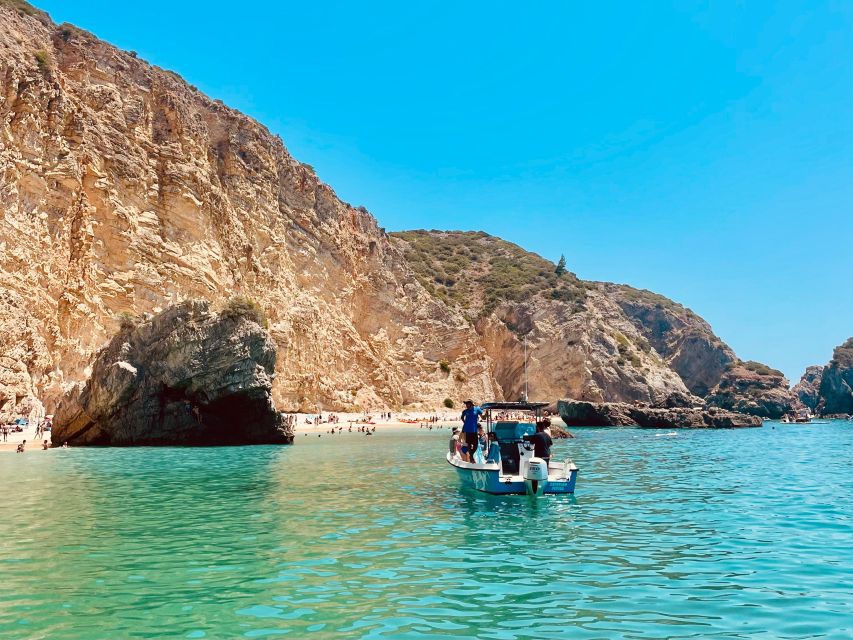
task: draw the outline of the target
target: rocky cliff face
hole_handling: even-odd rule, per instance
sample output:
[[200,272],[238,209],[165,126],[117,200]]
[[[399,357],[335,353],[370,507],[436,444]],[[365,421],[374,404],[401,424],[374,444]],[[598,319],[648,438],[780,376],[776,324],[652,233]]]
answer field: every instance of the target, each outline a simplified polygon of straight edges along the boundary
[[650,343],[668,366],[678,374],[692,393],[704,397],[717,385],[729,365],[738,360],[731,348],[719,339],[713,332],[709,324],[690,310],[660,295],[623,285],[603,284],[602,288],[610,299],[614,300],[639,331]]
[[817,407],[818,413],[822,415],[853,415],[853,336],[843,344],[835,348],[832,360],[823,370],[819,388],[819,399]]
[[22,413],[42,399],[50,412],[67,388],[89,376],[93,356],[117,329],[121,314],[157,313],[184,300],[210,300],[219,309],[235,294],[255,300],[265,312],[278,354],[272,396],[283,410],[439,406],[445,398],[518,398],[524,391],[524,342],[529,350],[529,387],[532,398],[638,401],[664,405],[694,405],[718,383],[735,356],[698,316],[665,298],[619,285],[585,282],[536,255],[486,235],[414,232],[389,238],[367,211],[344,203],[260,124],[205,96],[172,73],[150,65],[70,25],[57,25],[21,0],[0,0],[0,391],[1,412]]
[[[51,408],[72,383],[85,379],[94,354],[116,330],[120,313],[156,312],[187,299],[206,299],[220,304],[236,293],[256,300],[268,315],[270,332],[278,347],[277,376],[272,397],[282,409],[335,408],[440,404],[445,397],[500,395],[491,375],[493,364],[466,318],[427,294],[372,216],[341,201],[309,168],[291,157],[280,140],[255,121],[201,94],[174,74],[152,66],[70,25],[57,25],[22,2],[0,4],[0,284],[3,330],[0,357],[0,392],[20,410],[38,396]],[[459,376],[447,375],[437,363],[451,359]]]
[[571,273],[556,274],[555,265],[510,243],[481,233],[412,231],[393,234],[424,285],[439,299],[458,309],[474,324],[492,361],[494,375],[506,398],[519,398],[524,390],[524,356],[526,340],[530,397],[552,399],[565,396],[594,401],[612,400],[683,404],[702,403],[693,397],[677,373],[672,370],[613,298],[609,286],[581,281]]
[[657,408],[631,405],[624,403],[598,403],[570,400],[560,400],[557,404],[557,409],[564,423],[569,426],[635,426],[666,429],[679,428],[733,428],[760,427],[764,421],[759,417],[716,408],[707,409],[695,407]]
[[809,366],[798,383],[792,389],[792,391],[804,406],[813,411],[816,409],[820,399],[819,391],[824,368],[823,366]]
[[732,364],[726,371],[717,385],[705,399],[708,405],[752,415],[777,419],[801,406],[796,396],[789,388],[788,381],[781,372],[760,363],[748,361]]
[[507,398],[518,398],[523,390],[524,339],[529,351],[530,397],[550,399],[563,396],[594,402],[643,402],[661,406],[677,407],[702,406],[706,396],[721,407],[771,418],[797,403],[782,374],[758,363],[742,363],[705,321],[690,310],[658,294],[623,285],[582,281],[569,272],[557,274],[555,265],[508,242],[480,233],[412,231],[393,234],[423,285],[439,299],[456,308],[474,323],[492,359],[496,379]]
[[185,302],[137,325],[126,322],[123,328],[97,356],[91,377],[85,384],[71,390],[61,402],[54,418],[53,442],[75,445],[161,445],[272,444],[292,442],[293,436],[285,427],[281,416],[272,403],[271,392],[276,356],[275,346],[260,324],[261,318],[251,306],[244,303],[232,304],[220,314],[211,312],[208,302]]

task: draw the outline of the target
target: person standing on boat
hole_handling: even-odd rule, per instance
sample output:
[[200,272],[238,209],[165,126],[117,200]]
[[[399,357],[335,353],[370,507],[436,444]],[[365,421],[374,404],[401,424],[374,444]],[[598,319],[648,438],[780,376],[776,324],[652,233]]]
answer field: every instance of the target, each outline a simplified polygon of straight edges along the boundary
[[463,434],[463,440],[467,446],[467,455],[462,459],[468,462],[473,462],[473,453],[477,450],[479,443],[477,429],[479,422],[479,418],[483,413],[481,408],[475,406],[473,400],[464,400],[465,408],[462,412],[461,417],[463,424],[462,430]]
[[523,441],[530,442],[534,445],[534,456],[543,459],[547,464],[550,460],[550,450],[553,443],[550,432],[550,420],[547,418],[537,423],[537,433],[523,436]]

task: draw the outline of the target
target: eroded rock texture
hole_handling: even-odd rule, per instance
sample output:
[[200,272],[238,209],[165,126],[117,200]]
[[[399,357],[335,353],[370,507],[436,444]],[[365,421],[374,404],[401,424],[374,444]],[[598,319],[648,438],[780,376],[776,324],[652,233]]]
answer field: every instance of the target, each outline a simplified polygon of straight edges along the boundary
[[835,348],[832,359],[828,365],[824,368],[820,383],[819,392],[818,412],[822,415],[853,415],[853,336],[843,344]]
[[60,404],[54,419],[53,442],[75,445],[194,445],[291,443],[293,436],[284,426],[281,415],[273,406],[271,393],[276,357],[275,345],[261,326],[250,317],[237,313],[213,313],[207,302],[185,302],[135,326],[128,323],[97,356],[90,379],[84,385],[72,390]]
[[597,403],[569,400],[559,400],[557,409],[562,419],[568,426],[638,426],[646,428],[731,428],[758,427],[762,425],[762,419],[758,417],[716,408],[688,407],[666,408],[657,408],[619,403]]
[[344,203],[260,124],[197,91],[171,72],[156,68],[70,25],[58,25],[20,1],[0,3],[0,308],[3,312],[0,341],[0,411],[19,414],[43,400],[49,413],[69,386],[86,379],[93,356],[117,328],[120,314],[157,313],[185,300],[206,299],[220,307],[234,294],[252,298],[264,309],[278,355],[272,398],[282,410],[436,407],[446,398],[517,399],[524,391],[524,345],[528,345],[529,397],[550,400],[567,396],[593,401],[620,400],[673,406],[690,405],[716,387],[735,356],[700,317],[664,297],[620,285],[584,282],[540,257],[485,234],[434,233],[430,250],[411,251],[421,236],[402,234],[392,241],[365,209]]
[[774,419],[778,419],[790,412],[801,407],[799,400],[789,387],[788,381],[780,371],[772,369],[760,363],[752,362],[739,362],[730,366],[723,375],[720,381],[706,399],[708,405],[739,412]]
[[813,411],[817,408],[820,398],[820,386],[824,368],[823,366],[809,366],[806,370],[798,383],[792,389],[804,406]]
[[[368,211],[345,204],[262,125],[189,86],[174,74],[153,66],[70,25],[54,25],[42,15],[22,15],[10,3],[0,2],[0,285],[5,329],[0,360],[4,399],[21,406],[38,395],[50,410],[70,385],[84,379],[93,355],[117,329],[119,313],[158,312],[186,299],[206,299],[220,304],[236,293],[257,300],[270,320],[269,330],[279,349],[273,397],[281,409],[342,408],[423,404],[435,408],[448,396],[498,397],[489,358],[469,322],[423,290]],[[458,376],[445,374],[437,364],[442,359],[453,360]]]

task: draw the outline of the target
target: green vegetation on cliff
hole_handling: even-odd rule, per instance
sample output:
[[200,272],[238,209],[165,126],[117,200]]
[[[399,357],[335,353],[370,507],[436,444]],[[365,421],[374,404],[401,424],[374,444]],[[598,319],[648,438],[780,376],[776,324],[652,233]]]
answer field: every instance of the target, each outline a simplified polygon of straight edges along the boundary
[[490,314],[500,303],[526,300],[537,295],[566,302],[574,302],[579,307],[584,302],[586,285],[567,270],[559,274],[555,264],[518,246],[482,232],[452,232],[417,230],[390,234],[404,252],[405,257],[423,286],[440,300],[470,310],[479,310],[483,315]]

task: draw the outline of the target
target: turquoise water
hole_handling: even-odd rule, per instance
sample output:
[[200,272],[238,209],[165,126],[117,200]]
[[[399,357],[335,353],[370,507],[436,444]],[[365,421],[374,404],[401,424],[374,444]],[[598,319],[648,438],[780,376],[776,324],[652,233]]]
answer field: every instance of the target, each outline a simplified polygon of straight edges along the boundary
[[0,455],[0,638],[306,638],[853,638],[853,505],[853,422],[782,427],[737,431],[682,431],[674,436],[634,429],[577,429],[577,439],[558,444],[558,454],[572,455],[581,468],[577,496],[503,497],[461,492],[443,457],[448,431],[298,436],[297,446],[189,449],[75,449]]

